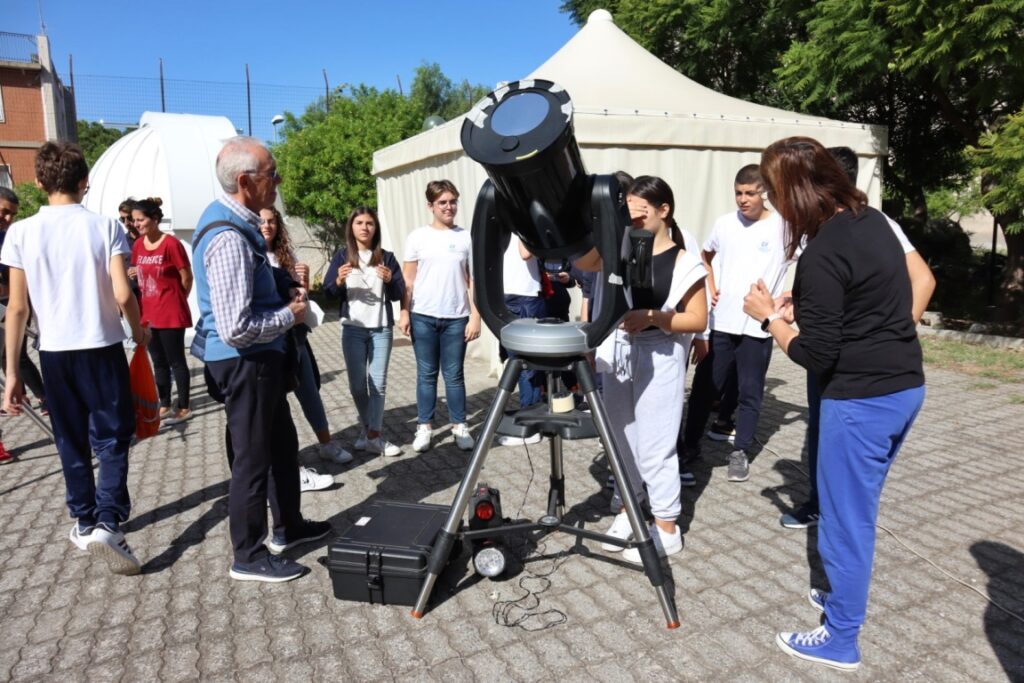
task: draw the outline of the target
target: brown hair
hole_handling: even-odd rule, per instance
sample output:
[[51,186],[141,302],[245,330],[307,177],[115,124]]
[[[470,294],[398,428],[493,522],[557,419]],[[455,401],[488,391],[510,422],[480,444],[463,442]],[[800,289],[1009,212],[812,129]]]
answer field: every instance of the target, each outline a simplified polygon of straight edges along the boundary
[[763,183],[769,194],[769,199],[787,224],[786,256],[792,257],[803,239],[813,239],[824,223],[842,208],[857,214],[867,206],[867,197],[851,183],[843,170],[829,152],[816,140],[806,137],[789,137],[771,144],[762,154],[761,171]]
[[282,269],[286,270],[288,273],[292,273],[296,264],[292,253],[289,236],[285,224],[283,217],[274,205],[264,209],[271,212],[277,224],[277,231],[272,241],[267,245],[268,251],[275,255]]
[[750,164],[743,167],[738,171],[734,181],[734,185],[763,185],[762,177],[760,169],[757,164]]
[[163,214],[160,208],[162,204],[162,199],[158,197],[151,197],[134,201],[131,210],[140,212],[147,217],[158,222],[163,218]]
[[47,194],[61,193],[71,195],[77,194],[82,181],[88,177],[89,169],[81,148],[76,144],[68,142],[47,142],[39,148],[35,161],[36,178]]
[[653,206],[658,207],[666,204],[670,207],[666,222],[670,229],[670,235],[673,242],[681,249],[685,250],[685,242],[681,231],[674,218],[674,195],[670,186],[660,177],[643,175],[636,178],[629,187],[628,194],[645,200]]
[[427,185],[425,195],[428,203],[432,203],[437,200],[440,196],[446,192],[452,193],[456,199],[460,196],[458,191],[455,186],[451,181],[445,179],[441,180],[430,181]]
[[369,266],[374,267],[383,262],[382,250],[380,245],[381,241],[380,224],[377,213],[373,208],[366,206],[357,206],[352,210],[346,222],[346,232],[347,262],[355,269],[360,268],[359,255],[359,247],[352,230],[353,220],[362,215],[368,215],[374,220],[375,228],[371,243],[371,254]]

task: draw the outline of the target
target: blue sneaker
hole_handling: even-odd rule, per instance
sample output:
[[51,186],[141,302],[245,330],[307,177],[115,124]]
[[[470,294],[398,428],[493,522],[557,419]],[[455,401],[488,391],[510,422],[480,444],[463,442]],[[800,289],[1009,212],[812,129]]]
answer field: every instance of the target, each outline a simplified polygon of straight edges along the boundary
[[837,643],[838,639],[832,636],[823,624],[813,631],[801,633],[778,633],[775,642],[782,651],[794,657],[832,667],[837,669],[851,671],[859,668],[860,658],[859,650],[855,642],[844,644]]
[[829,597],[829,593],[815,588],[810,588],[808,595],[808,599],[811,605],[819,612],[824,613],[825,609],[825,603]]
[[229,572],[231,578],[242,581],[281,582],[285,582],[298,578],[307,572],[307,568],[287,558],[269,554],[260,559],[249,563],[234,562]]
[[285,537],[274,535],[267,545],[271,552],[280,553],[302,544],[319,540],[327,536],[333,530],[329,522],[305,521],[298,531]]

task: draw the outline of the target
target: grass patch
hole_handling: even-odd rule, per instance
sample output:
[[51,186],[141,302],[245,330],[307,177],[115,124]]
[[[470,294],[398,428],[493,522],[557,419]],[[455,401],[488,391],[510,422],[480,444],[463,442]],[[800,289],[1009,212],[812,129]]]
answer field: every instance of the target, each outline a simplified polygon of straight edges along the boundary
[[1011,395],[1009,398],[1009,403],[1014,404],[1020,405],[1024,405],[1024,395]]
[[926,366],[954,371],[1000,383],[1024,383],[1024,352],[1014,349],[1003,349],[971,344],[967,344],[951,340],[922,337],[921,341]]
[[995,383],[989,382],[979,382],[974,384],[969,387],[970,390],[989,390],[997,388],[999,385]]

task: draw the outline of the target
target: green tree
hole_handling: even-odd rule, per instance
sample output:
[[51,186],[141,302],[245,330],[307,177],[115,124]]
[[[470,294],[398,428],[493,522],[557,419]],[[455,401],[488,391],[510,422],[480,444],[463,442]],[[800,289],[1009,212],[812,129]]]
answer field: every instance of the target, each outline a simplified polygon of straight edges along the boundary
[[357,205],[376,205],[375,181],[371,173],[373,151],[398,142],[421,129],[423,112],[414,102],[392,90],[379,91],[365,86],[357,86],[350,97],[332,97],[330,112],[325,112],[321,103],[313,104],[301,118],[287,115],[282,142],[273,148],[283,179],[281,192],[288,213],[303,219],[310,224],[312,233],[328,256],[344,243],[344,224],[349,212]]
[[15,185],[14,190],[19,200],[19,210],[16,219],[19,220],[35,215],[38,211],[40,207],[45,205],[49,202],[46,193],[33,182],[26,181]]
[[126,133],[114,128],[108,128],[97,122],[90,122],[79,120],[77,126],[78,143],[81,147],[88,163],[91,168],[106,149]]
[[444,74],[437,63],[423,64],[417,69],[410,91],[409,98],[421,108],[425,116],[438,115],[448,121],[466,113],[476,102],[489,93],[491,89],[481,85],[471,85],[466,79],[457,85]]

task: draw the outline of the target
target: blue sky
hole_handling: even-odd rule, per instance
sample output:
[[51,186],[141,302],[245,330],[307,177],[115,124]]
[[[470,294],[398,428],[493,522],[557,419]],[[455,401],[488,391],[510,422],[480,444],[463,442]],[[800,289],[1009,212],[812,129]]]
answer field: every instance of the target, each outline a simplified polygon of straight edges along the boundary
[[512,80],[532,71],[577,31],[567,15],[559,11],[560,0],[518,0],[514,2],[447,0],[359,0],[272,2],[264,0],[175,0],[168,2],[109,0],[3,0],[2,31],[38,34],[40,3],[58,72],[66,81],[68,54],[73,54],[75,75],[158,77],[158,59],[163,57],[165,78],[236,82],[244,80],[244,65],[248,62],[253,83],[323,88],[322,69],[326,68],[331,83],[365,83],[382,88],[396,86],[396,74],[407,90],[415,68],[424,61],[439,63],[449,78],[492,85],[499,80]]

